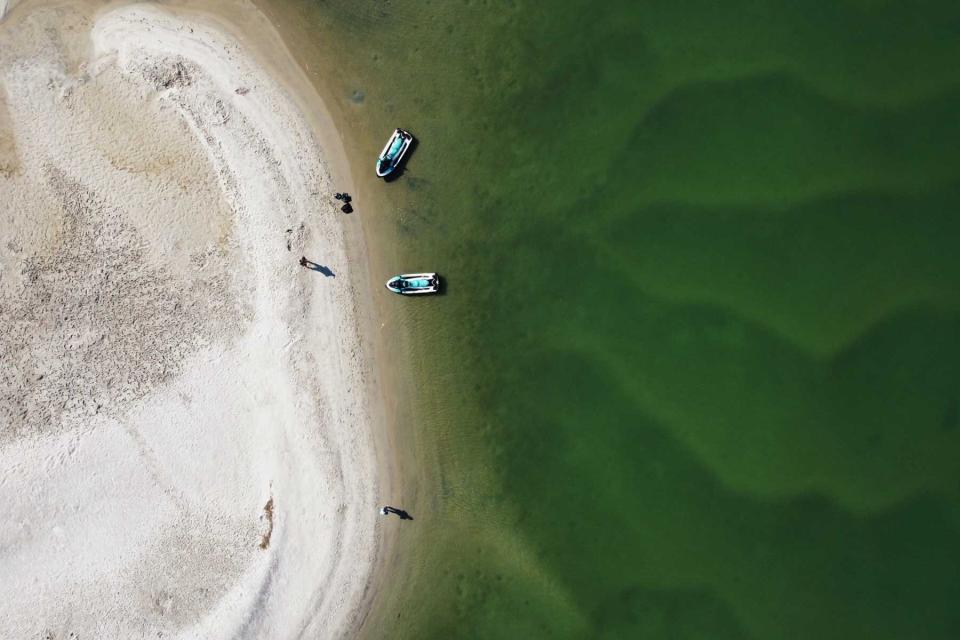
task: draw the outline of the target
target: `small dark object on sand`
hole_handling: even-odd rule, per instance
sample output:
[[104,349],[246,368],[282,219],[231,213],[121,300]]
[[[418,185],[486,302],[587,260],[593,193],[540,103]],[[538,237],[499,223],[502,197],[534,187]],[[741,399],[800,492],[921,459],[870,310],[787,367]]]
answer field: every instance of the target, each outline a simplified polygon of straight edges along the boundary
[[348,214],[352,212],[353,210],[352,206],[348,203],[346,203],[341,207],[341,211]]
[[306,256],[302,256],[299,262],[300,265],[304,267],[306,267],[308,264],[308,260],[304,257]]
[[340,195],[342,195],[342,199],[345,203],[349,203],[352,201],[352,197],[347,193],[345,192]]
[[338,192],[333,196],[338,200],[343,200],[345,195],[339,192]]

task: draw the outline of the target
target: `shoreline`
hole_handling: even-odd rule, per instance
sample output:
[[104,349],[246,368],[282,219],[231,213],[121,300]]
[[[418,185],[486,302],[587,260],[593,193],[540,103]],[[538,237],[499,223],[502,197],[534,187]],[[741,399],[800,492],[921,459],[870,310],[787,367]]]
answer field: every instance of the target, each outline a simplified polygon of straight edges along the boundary
[[[351,281],[355,291],[356,314],[362,326],[360,333],[365,339],[366,369],[373,380],[367,387],[376,461],[379,496],[386,503],[401,497],[405,464],[396,437],[396,418],[391,418],[388,409],[396,410],[396,374],[399,358],[384,343],[383,327],[388,314],[372,295],[363,295],[362,291],[379,292],[383,282],[371,273],[382,261],[385,248],[377,244],[374,229],[367,225],[365,216],[377,215],[380,196],[369,191],[370,181],[353,179],[352,159],[365,157],[360,150],[349,145],[348,139],[337,125],[338,118],[330,109],[331,87],[325,75],[307,74],[304,65],[310,70],[310,62],[295,54],[290,47],[305,44],[295,39],[291,25],[282,23],[269,0],[213,0],[200,9],[192,7],[188,0],[176,0],[167,6],[174,10],[182,8],[211,21],[244,45],[273,78],[278,79],[291,91],[287,95],[297,106],[321,146],[332,151],[325,154],[328,171],[338,188],[354,195],[354,201],[360,209],[340,219],[346,241],[345,248],[351,264]],[[357,606],[359,617],[353,630],[360,633],[371,612],[382,608],[374,605],[374,599],[384,596],[385,577],[390,570],[400,531],[395,527],[376,526],[377,561],[367,581],[362,600]],[[235,11],[237,4],[248,5],[250,10],[240,13]]]
[[[373,175],[373,157],[378,153],[393,123],[378,128],[372,121],[371,99],[356,100],[358,90],[374,93],[371,87],[356,85],[344,78],[352,73],[337,66],[323,49],[329,46],[346,46],[331,39],[310,22],[311,10],[274,0],[250,0],[282,35],[284,43],[296,63],[296,74],[324,104],[332,127],[342,138],[345,163],[358,171],[353,180],[355,199],[368,206],[350,218],[352,232],[363,239],[367,248],[367,284],[374,293],[382,291],[383,279],[404,264],[393,240],[391,225],[396,213],[395,193],[404,183],[386,185]],[[425,477],[424,451],[416,415],[407,399],[419,392],[411,345],[408,306],[398,304],[395,296],[372,296],[363,301],[370,305],[364,314],[376,359],[379,381],[376,406],[384,411],[377,449],[386,453],[379,461],[385,503],[402,505],[416,516],[432,510],[437,488],[432,477]],[[370,599],[377,601],[365,611],[358,637],[380,637],[371,629],[394,624],[402,610],[396,606],[405,590],[411,588],[411,551],[423,537],[425,531],[414,522],[402,527],[381,526],[378,563],[371,578]]]
[[[126,511],[99,504],[96,518],[86,518],[88,496],[55,496],[69,478],[90,471],[90,459],[73,454],[45,469],[52,510],[27,514],[28,505],[9,505],[10,520],[59,527],[67,533],[63,552],[82,555],[91,538],[105,538],[104,558],[127,545],[135,558],[148,546],[162,554],[154,564],[169,589],[143,584],[128,572],[135,567],[149,578],[141,559],[84,569],[81,557],[52,573],[80,586],[125,580],[131,590],[152,592],[96,604],[83,616],[56,612],[91,604],[71,587],[35,611],[45,629],[99,635],[151,628],[185,637],[293,637],[305,634],[338,636],[361,627],[377,590],[377,557],[390,544],[375,515],[380,495],[388,495],[394,477],[372,332],[375,324],[364,235],[356,212],[347,221],[333,205],[333,190],[355,192],[345,153],[323,103],[294,62],[284,73],[282,38],[259,12],[247,9],[220,17],[217,4],[197,11],[179,6],[111,5],[90,18],[64,4],[18,7],[3,20],[29,21],[36,11],[62,12],[91,28],[96,55],[76,73],[52,70],[49,116],[77,127],[75,111],[101,109],[138,95],[172,132],[184,121],[211,169],[199,207],[221,207],[217,228],[177,237],[176,224],[198,224],[187,211],[167,211],[166,226],[129,210],[106,195],[114,186],[135,190],[130,209],[149,202],[149,180],[162,181],[165,169],[139,169],[157,139],[121,131],[129,148],[112,147],[113,157],[130,155],[110,170],[86,144],[69,148],[70,157],[49,156],[93,194],[89,199],[117,213],[118,242],[136,244],[138,259],[176,287],[189,289],[213,271],[229,296],[191,302],[199,310],[231,319],[213,327],[199,314],[202,335],[183,335],[177,354],[160,353],[157,374],[128,389],[90,387],[105,398],[94,417],[65,412],[56,431],[26,438],[36,450],[3,441],[4,454],[20,446],[14,470],[50,453],[50,439],[82,451],[95,438],[99,449],[145,461],[146,474],[112,499]],[[28,157],[17,177],[28,183],[44,165],[28,156],[51,154],[22,131],[24,103],[11,104],[17,151]],[[4,541],[16,540],[5,555],[29,569],[31,557],[49,542],[43,535],[10,536],[9,526]],[[205,546],[217,565],[171,579],[162,568]],[[76,227],[99,234],[97,217],[83,214],[66,230],[43,231],[53,249],[64,249]],[[336,276],[326,279],[295,264],[298,252],[330,265]],[[79,483],[89,494],[115,491],[122,474],[105,487],[94,472]],[[172,551],[155,527],[174,536],[186,524],[192,536],[178,544],[194,549]],[[26,244],[25,255],[4,256],[4,276],[20,264],[39,260]],[[70,395],[72,391],[43,382],[17,393]],[[206,591],[204,608],[193,611],[182,591]],[[16,80],[43,94],[41,79],[20,70]],[[77,515],[61,526],[57,515],[70,500]],[[161,505],[144,514],[138,504],[154,493]],[[31,619],[10,616],[14,627],[32,634]],[[181,317],[172,314],[155,327],[169,333]],[[23,203],[33,187],[12,182]],[[5,276],[0,294],[20,290]],[[11,592],[3,608],[23,609]],[[211,240],[202,246],[188,246],[197,235]],[[94,254],[91,268],[102,269],[103,256]],[[104,514],[116,527],[103,535]],[[82,175],[100,162],[103,174]],[[1,54],[5,85],[12,79]],[[142,155],[129,140],[149,146]],[[232,476],[236,486],[210,476]],[[142,527],[130,527],[124,520],[143,520]],[[216,574],[217,589],[203,587]],[[57,335],[44,346],[56,351]],[[233,378],[220,380],[225,365]]]

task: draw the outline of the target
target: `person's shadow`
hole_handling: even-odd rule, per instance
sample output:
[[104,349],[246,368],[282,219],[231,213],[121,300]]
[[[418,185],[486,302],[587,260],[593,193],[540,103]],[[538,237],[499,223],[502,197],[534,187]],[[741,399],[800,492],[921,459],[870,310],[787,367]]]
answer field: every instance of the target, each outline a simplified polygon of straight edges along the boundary
[[301,265],[311,270],[317,271],[327,277],[336,277],[334,272],[328,267],[303,258],[301,260]]

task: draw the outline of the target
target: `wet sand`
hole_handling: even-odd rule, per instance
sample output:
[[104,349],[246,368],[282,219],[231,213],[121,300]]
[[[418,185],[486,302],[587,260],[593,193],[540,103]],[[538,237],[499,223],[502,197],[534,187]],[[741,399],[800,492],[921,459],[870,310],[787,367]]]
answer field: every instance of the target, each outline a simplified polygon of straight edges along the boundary
[[[249,4],[216,14],[150,5],[114,5],[98,11],[73,3],[21,3],[0,21],[0,320],[0,555],[7,578],[0,583],[0,616],[10,637],[243,637],[247,638],[340,637],[358,626],[372,597],[371,578],[380,543],[375,528],[382,485],[377,378],[364,329],[370,325],[365,252],[361,234],[337,209],[332,193],[352,188],[336,131],[301,76],[267,21]],[[299,267],[301,254],[329,268],[328,276]]]

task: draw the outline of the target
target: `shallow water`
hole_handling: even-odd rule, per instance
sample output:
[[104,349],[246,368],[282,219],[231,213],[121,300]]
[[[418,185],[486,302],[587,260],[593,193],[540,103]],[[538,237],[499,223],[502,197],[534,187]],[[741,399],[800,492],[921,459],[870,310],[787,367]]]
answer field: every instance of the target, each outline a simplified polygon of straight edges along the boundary
[[[378,246],[373,267],[385,273],[436,268],[448,279],[447,295],[429,300],[383,299],[386,340],[422,384],[415,390],[398,382],[396,429],[406,477],[401,498],[412,515],[388,561],[387,585],[365,628],[371,637],[834,638],[955,638],[960,636],[960,465],[960,216],[960,120],[960,6],[949,2],[733,2],[446,2],[277,2],[273,16],[308,43],[296,51],[322,82],[369,200],[356,208]],[[409,127],[421,140],[402,177],[386,185],[371,178],[373,160],[393,126]]]

